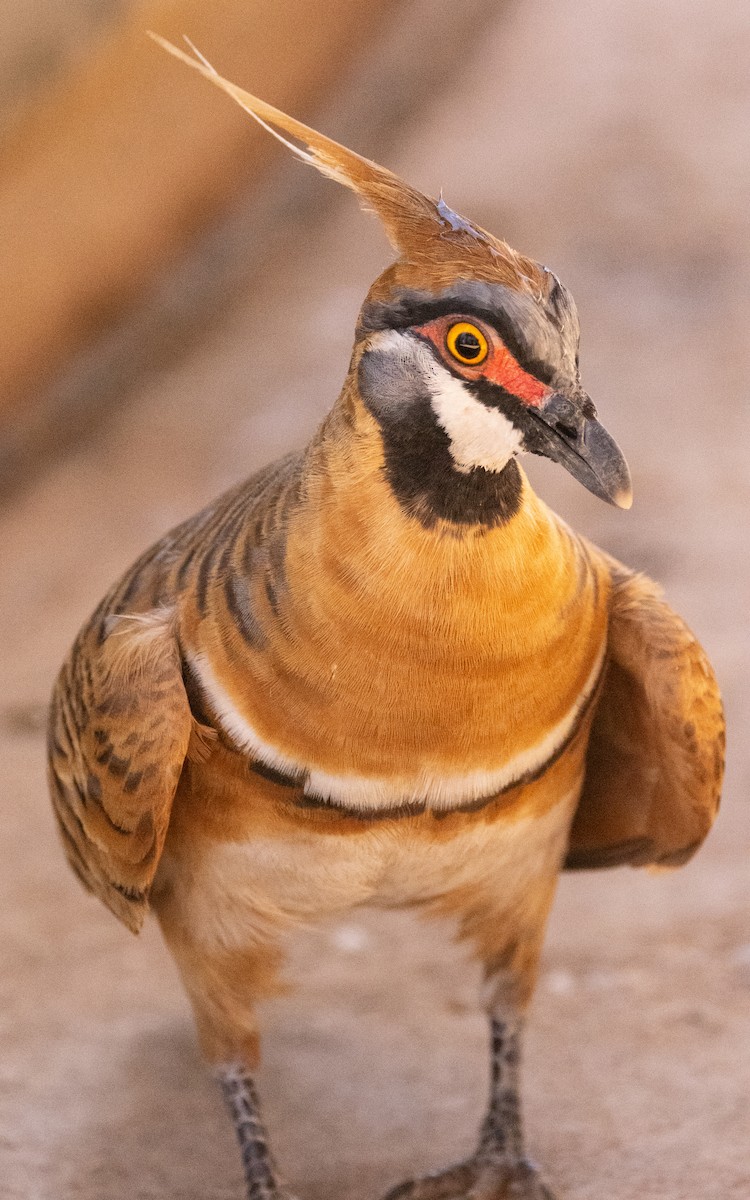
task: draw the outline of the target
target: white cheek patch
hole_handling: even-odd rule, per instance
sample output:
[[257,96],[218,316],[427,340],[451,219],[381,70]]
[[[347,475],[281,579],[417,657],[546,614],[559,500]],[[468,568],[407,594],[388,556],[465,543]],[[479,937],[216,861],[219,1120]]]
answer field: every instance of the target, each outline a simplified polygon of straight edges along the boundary
[[436,420],[449,437],[451,457],[457,470],[466,473],[477,467],[499,473],[522,448],[522,435],[500,410],[488,408],[473,396],[460,379],[455,377],[437,361],[433,353],[420,339],[398,330],[376,332],[368,339],[367,350],[385,353],[393,358],[394,367],[408,367],[409,371],[420,374],[429,393]]
[[432,399],[432,406],[438,421],[450,438],[450,453],[458,471],[467,472],[480,466],[489,471],[500,472],[522,447],[522,435],[501,411],[487,407],[474,397],[461,381],[435,363],[429,382]]

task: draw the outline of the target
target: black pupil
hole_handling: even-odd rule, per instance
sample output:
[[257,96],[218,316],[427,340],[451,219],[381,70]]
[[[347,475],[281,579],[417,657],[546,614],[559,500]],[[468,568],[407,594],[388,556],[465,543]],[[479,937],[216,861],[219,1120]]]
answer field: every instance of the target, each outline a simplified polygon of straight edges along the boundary
[[478,357],[481,352],[481,345],[479,340],[475,334],[468,332],[462,332],[456,339],[455,344],[457,351],[463,357],[469,359],[474,359]]

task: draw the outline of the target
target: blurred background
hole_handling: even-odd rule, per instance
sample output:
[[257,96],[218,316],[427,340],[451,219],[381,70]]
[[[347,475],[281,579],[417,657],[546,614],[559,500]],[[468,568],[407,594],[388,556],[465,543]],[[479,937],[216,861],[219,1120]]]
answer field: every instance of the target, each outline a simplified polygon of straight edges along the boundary
[[[635,505],[630,514],[603,507],[561,471],[533,461],[528,468],[541,494],[567,519],[625,562],[655,576],[707,646],[727,698],[730,760],[723,812],[704,850],[674,876],[623,870],[562,880],[528,1038],[526,1085],[530,1146],[563,1200],[747,1200],[750,1066],[749,824],[748,436],[750,357],[750,8],[727,0],[306,0],[26,0],[0,0],[0,544],[2,548],[0,726],[0,1197],[28,1200],[228,1200],[241,1195],[239,1159],[217,1095],[199,1060],[186,999],[154,926],[136,941],[77,886],[58,849],[43,778],[44,708],[54,674],[79,625],[118,573],[159,533],[274,456],[305,441],[336,396],[346,369],[359,302],[390,254],[381,232],[350,195],[288,158],[232,104],[145,39],[143,30],[191,38],[225,75],[385,164],[554,269],[572,289],[581,312],[583,380],[634,471]],[[358,913],[295,941],[292,970],[299,990],[268,1008],[262,1081],[270,1127],[289,1182],[311,1200],[375,1197],[410,1171],[434,1167],[469,1150],[486,1095],[486,1032],[476,1004],[476,977],[443,931],[399,914]]]

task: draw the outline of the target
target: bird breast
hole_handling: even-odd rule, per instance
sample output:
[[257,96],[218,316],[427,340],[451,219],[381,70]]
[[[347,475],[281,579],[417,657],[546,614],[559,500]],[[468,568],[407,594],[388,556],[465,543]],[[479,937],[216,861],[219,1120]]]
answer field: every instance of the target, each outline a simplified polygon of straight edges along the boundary
[[183,638],[204,706],[234,747],[259,764],[300,783],[309,798],[366,813],[421,806],[444,812],[468,806],[535,776],[571,741],[591,702],[603,664],[606,638],[606,594],[584,547],[529,491],[518,517],[506,526],[457,538],[426,530],[405,517],[373,471],[358,479],[328,470],[325,496],[315,496],[290,519],[283,549],[283,587],[275,590],[273,607],[250,579],[243,585],[254,599],[260,636],[251,644],[240,636],[219,602]]

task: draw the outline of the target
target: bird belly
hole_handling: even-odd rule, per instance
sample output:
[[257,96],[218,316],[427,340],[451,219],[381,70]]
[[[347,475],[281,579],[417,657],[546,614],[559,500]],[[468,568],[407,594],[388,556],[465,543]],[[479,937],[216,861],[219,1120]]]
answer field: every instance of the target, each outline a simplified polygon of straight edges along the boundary
[[252,783],[253,799],[240,810],[236,800],[225,810],[232,818],[223,819],[221,796],[206,804],[202,822],[182,804],[177,808],[153,896],[156,908],[165,894],[194,939],[206,948],[236,949],[275,941],[294,926],[309,925],[365,904],[389,907],[420,906],[436,915],[460,916],[465,909],[477,906],[497,919],[535,903],[536,891],[556,876],[565,852],[568,831],[581,786],[584,739],[580,739],[541,779],[518,788],[512,798],[502,797],[479,812],[417,815],[370,820],[278,802],[283,789],[261,780]]

